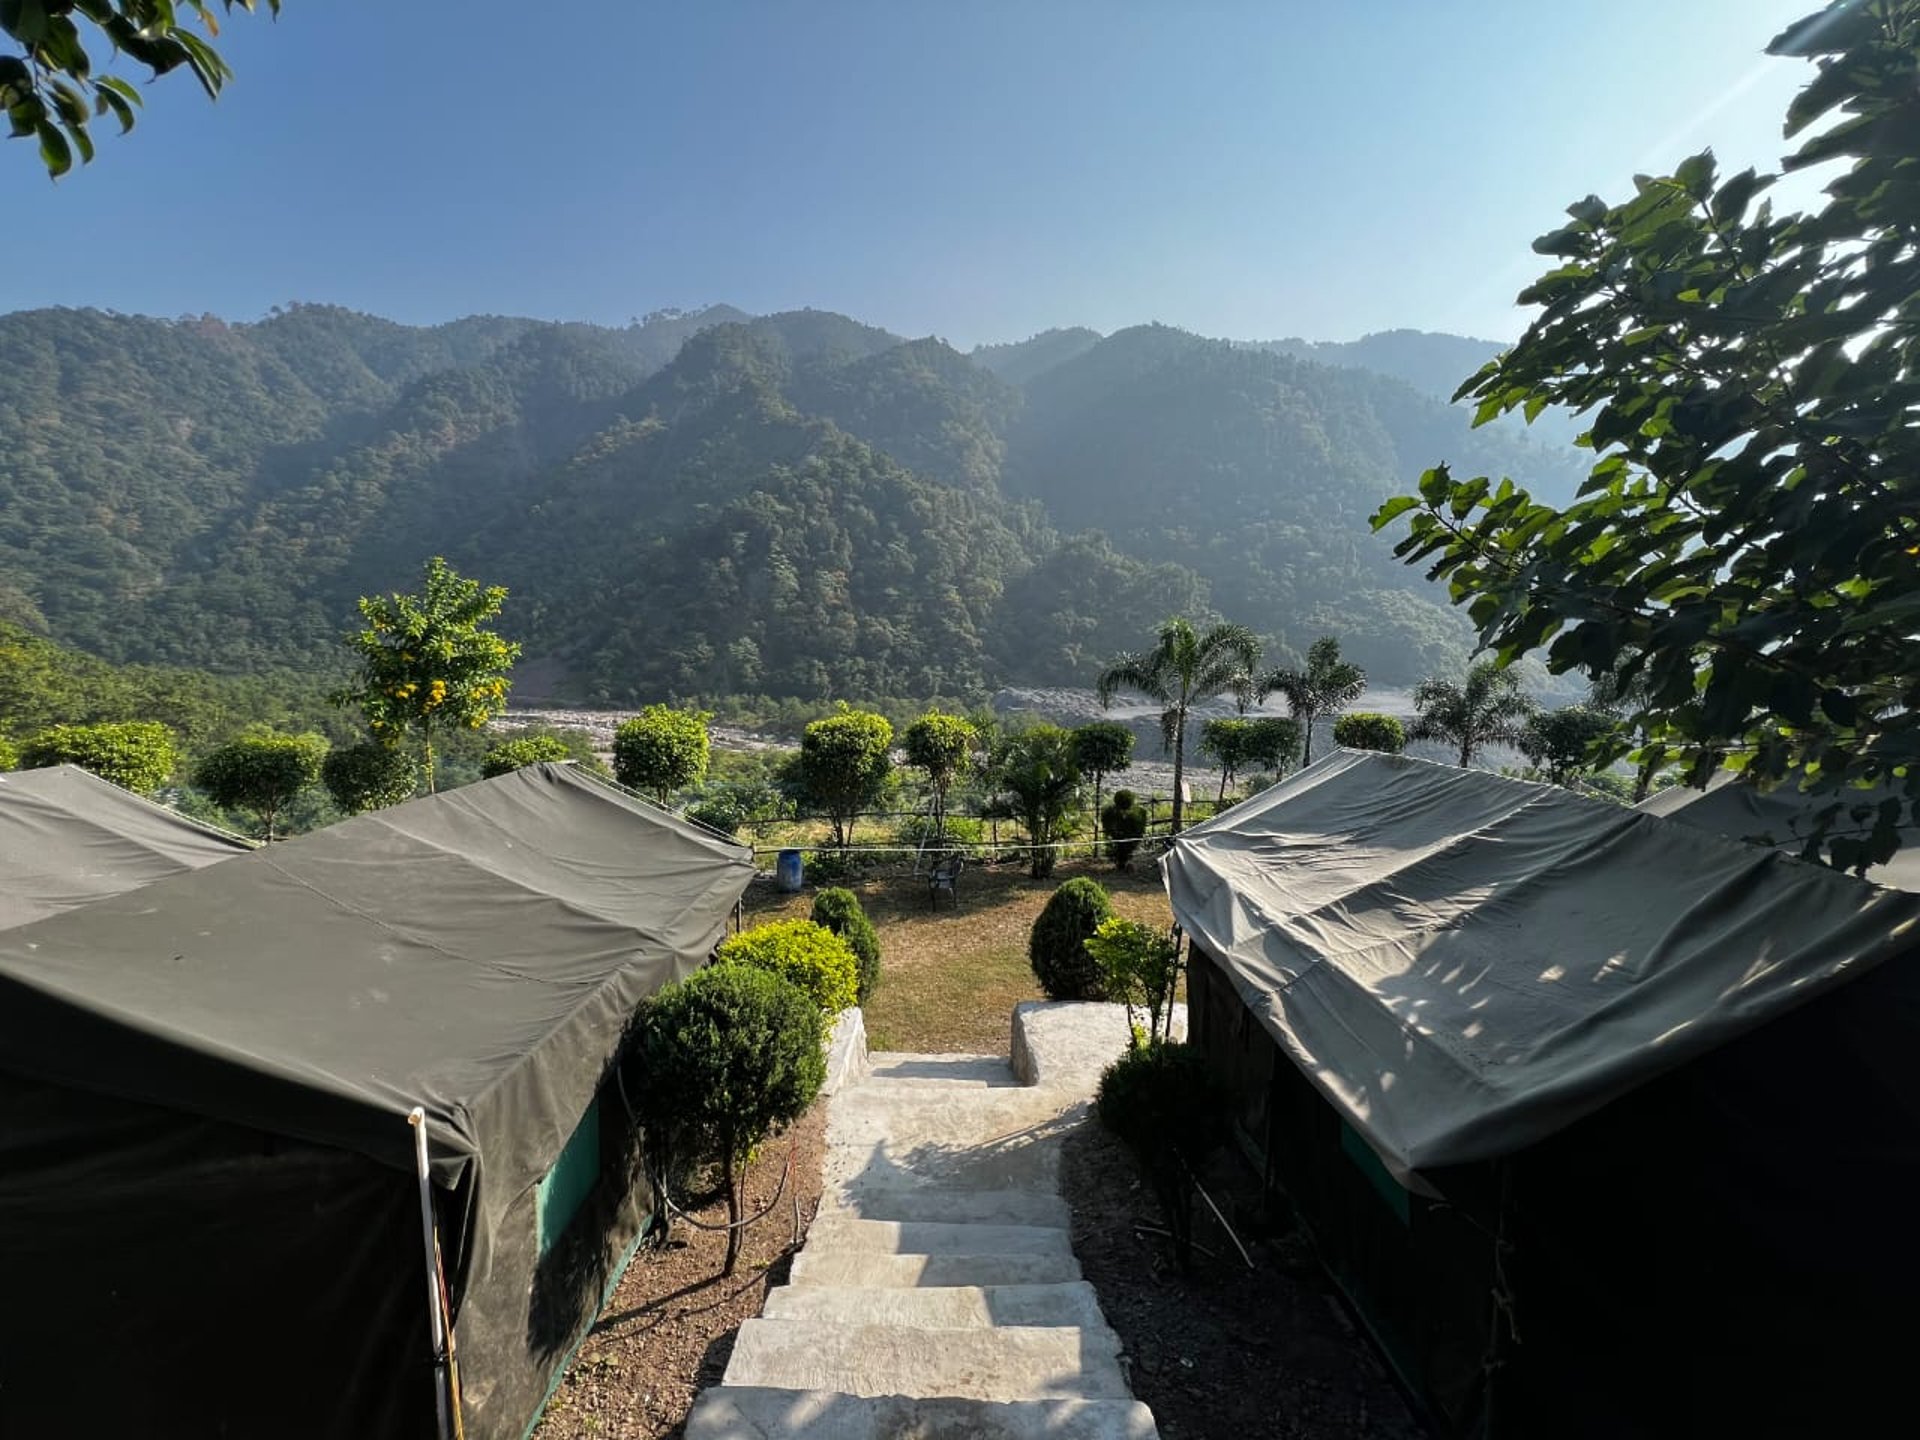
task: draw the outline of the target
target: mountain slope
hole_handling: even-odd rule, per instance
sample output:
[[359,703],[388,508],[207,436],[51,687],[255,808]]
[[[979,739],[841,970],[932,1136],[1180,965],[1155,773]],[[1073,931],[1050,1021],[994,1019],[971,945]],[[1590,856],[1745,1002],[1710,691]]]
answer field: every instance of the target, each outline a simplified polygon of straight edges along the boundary
[[568,694],[611,701],[741,691],[802,697],[954,693],[1006,682],[1081,683],[1170,613],[1225,614],[1266,634],[1281,657],[1334,630],[1383,683],[1404,683],[1463,656],[1466,630],[1440,597],[1367,531],[1366,515],[1436,461],[1515,475],[1554,495],[1573,472],[1547,450],[1467,426],[1466,417],[1400,380],[1145,325],[1109,337],[1066,330],[964,356],[934,338],[910,341],[829,311],[663,313],[625,330],[488,317],[415,328],[324,306],[298,306],[250,326],[56,311],[0,316],[0,616],[109,657],[251,672],[334,665],[358,594],[410,586],[430,553],[512,589],[505,626]]
[[969,355],[973,362],[1012,385],[1024,385],[1045,371],[1075,358],[1098,344],[1103,337],[1098,332],[1081,327],[1043,331],[1025,341],[977,346]]
[[1438,593],[1400,565],[1368,531],[1367,517],[1381,501],[1414,485],[1423,469],[1441,461],[1529,478],[1546,494],[1565,493],[1576,472],[1560,458],[1492,432],[1470,430],[1465,416],[1386,376],[1301,362],[1157,326],[1122,331],[1029,382],[1023,415],[1009,436],[1008,489],[1042,504],[1057,524],[1069,529],[1100,526],[1120,549],[1148,561],[1177,564],[1208,578],[1213,606],[1299,652],[1323,629],[1341,632],[1351,653],[1384,680],[1400,681],[1452,663],[1464,651],[1466,627]]

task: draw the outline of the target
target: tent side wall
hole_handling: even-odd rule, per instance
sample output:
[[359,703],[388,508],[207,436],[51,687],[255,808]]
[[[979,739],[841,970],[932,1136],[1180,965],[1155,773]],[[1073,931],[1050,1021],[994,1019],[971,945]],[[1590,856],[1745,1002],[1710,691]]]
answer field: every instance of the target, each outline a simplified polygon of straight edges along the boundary
[[[1240,1145],[1311,1232],[1324,1263],[1408,1388],[1443,1434],[1498,1437],[1688,1436],[1731,1433],[1865,1433],[1910,1402],[1905,1360],[1897,1353],[1920,1286],[1920,1232],[1910,1215],[1920,1176],[1920,956],[1906,956],[1632,1092],[1514,1157],[1427,1175],[1448,1199],[1434,1202],[1400,1189],[1245,1005],[1230,976],[1197,945],[1188,971],[1191,1034],[1230,1093]],[[1495,1321],[1494,1293],[1510,1298],[1517,1345]],[[1505,1213],[1505,1264],[1492,1264]]]
[[[0,1435],[64,1435],[83,1412],[92,1432],[160,1437],[271,1433],[292,1440],[350,1434],[365,1440],[431,1440],[434,1414],[417,1197],[411,1177],[349,1152],[0,1074],[0,1264],[9,1303],[0,1309]],[[646,1218],[631,1132],[616,1088],[607,1085],[583,1118],[599,1163],[567,1216],[555,1214],[537,1185],[512,1204],[497,1234],[492,1264],[462,1298],[457,1329],[467,1434],[477,1440],[517,1440],[528,1431],[562,1363],[591,1324]],[[455,1235],[461,1197],[441,1194],[442,1240]]]
[[471,1274],[456,1322],[467,1436],[472,1440],[520,1440],[534,1422],[569,1356],[599,1315],[604,1297],[617,1279],[649,1217],[635,1139],[616,1082],[609,1078],[601,1087],[570,1138],[541,1179],[514,1199],[494,1232],[491,1258],[484,1274]]
[[433,1417],[417,1202],[409,1178],[351,1153],[149,1106],[38,1084],[0,1073],[0,1267],[8,1302],[0,1308],[0,1435],[114,1434],[199,1440],[208,1435],[431,1437]]
[[1309,1230],[1324,1265],[1410,1395],[1443,1434],[1474,1434],[1480,1421],[1484,1367],[1491,1333],[1492,1247],[1490,1235],[1456,1207],[1435,1203],[1398,1185],[1363,1140],[1295,1067],[1242,1000],[1230,976],[1199,945],[1193,944],[1188,973],[1189,1032],[1230,1097],[1235,1138],[1242,1152],[1263,1176],[1267,1190]]

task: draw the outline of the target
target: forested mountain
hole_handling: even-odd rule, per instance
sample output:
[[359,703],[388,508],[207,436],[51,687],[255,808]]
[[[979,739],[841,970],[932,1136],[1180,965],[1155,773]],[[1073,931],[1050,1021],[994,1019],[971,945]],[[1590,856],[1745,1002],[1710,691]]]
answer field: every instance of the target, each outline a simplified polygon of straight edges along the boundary
[[421,329],[321,306],[298,306],[247,326],[53,310],[0,317],[0,615],[106,657],[240,672],[328,667],[360,593],[410,586],[429,553],[512,588],[506,628],[525,643],[537,689],[598,700],[731,692],[822,697],[959,693],[1006,681],[1079,682],[1173,611],[1228,613],[1295,651],[1323,629],[1339,630],[1383,682],[1403,681],[1459,657],[1465,632],[1447,607],[1366,531],[1366,513],[1436,460],[1512,473],[1553,493],[1568,477],[1537,449],[1466,429],[1465,417],[1398,380],[1146,326],[1118,335],[1063,330],[968,356],[819,310],[756,318],[728,309],[662,313],[620,330],[485,316]]
[[[1367,335],[1352,342],[1313,342],[1295,338],[1250,343],[1248,347],[1326,365],[1370,371],[1404,380],[1418,391],[1446,403],[1466,380],[1507,347],[1505,342],[1399,328]],[[1547,410],[1529,424],[1519,413],[1499,418],[1494,424],[1510,436],[1524,436],[1550,449],[1570,445],[1585,426],[1573,416],[1558,410]]]
[[1249,347],[1330,366],[1368,370],[1400,379],[1432,398],[1449,400],[1461,383],[1507,347],[1504,342],[1408,329],[1372,333],[1350,342],[1317,342],[1294,338],[1249,343]]
[[1085,353],[1099,343],[1103,337],[1091,329],[1077,327],[1045,331],[1024,341],[975,347],[970,359],[1012,385],[1023,385],[1045,371]]
[[1155,562],[1177,564],[1208,578],[1215,608],[1301,649],[1319,632],[1338,631],[1352,656],[1383,678],[1421,675],[1451,662],[1463,645],[1459,618],[1417,584],[1368,531],[1367,516],[1391,493],[1411,485],[1423,468],[1445,459],[1468,473],[1512,473],[1550,496],[1568,494],[1578,473],[1570,459],[1516,443],[1500,432],[1469,430],[1464,415],[1384,375],[1305,363],[1155,325],[1120,332],[1029,382],[1027,406],[1010,439],[1009,490],[1040,502],[1063,528],[1103,527],[1120,549]]

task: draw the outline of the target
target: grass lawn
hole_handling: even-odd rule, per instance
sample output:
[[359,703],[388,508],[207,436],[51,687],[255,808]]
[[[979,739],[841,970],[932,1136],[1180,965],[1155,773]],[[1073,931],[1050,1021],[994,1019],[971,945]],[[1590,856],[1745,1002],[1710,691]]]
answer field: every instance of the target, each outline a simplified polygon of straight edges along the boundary
[[[959,906],[929,910],[926,880],[904,872],[851,884],[876,928],[882,947],[882,980],[865,1013],[871,1048],[879,1051],[1008,1053],[1012,1007],[1021,1000],[1042,998],[1027,961],[1028,933],[1052,890],[1072,876],[1089,875],[1110,891],[1118,914],[1163,927],[1171,925],[1171,912],[1155,865],[1138,861],[1132,873],[1117,873],[1107,862],[1063,861],[1047,881],[1029,880],[1023,866],[968,867],[959,880]],[[756,883],[746,896],[746,923],[809,915],[814,887],[796,896],[780,895],[771,885]]]

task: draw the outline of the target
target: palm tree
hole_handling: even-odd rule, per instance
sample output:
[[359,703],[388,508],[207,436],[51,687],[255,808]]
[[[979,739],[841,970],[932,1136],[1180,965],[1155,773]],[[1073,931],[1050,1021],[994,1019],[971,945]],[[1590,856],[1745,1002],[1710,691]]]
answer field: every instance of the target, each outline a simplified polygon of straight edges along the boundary
[[1184,617],[1163,622],[1153,650],[1120,656],[1099,675],[1096,692],[1103,706],[1109,705],[1115,693],[1123,688],[1139,691],[1163,707],[1160,718],[1164,745],[1173,755],[1174,789],[1171,833],[1179,833],[1183,816],[1184,741],[1189,711],[1194,704],[1222,693],[1231,693],[1244,704],[1252,696],[1260,644],[1247,627],[1222,622],[1200,635]]
[[1310,646],[1305,670],[1275,669],[1258,686],[1262,697],[1270,693],[1280,693],[1288,700],[1291,713],[1300,724],[1304,742],[1302,765],[1311,764],[1311,747],[1315,722],[1320,718],[1337,714],[1364,692],[1367,674],[1361,666],[1341,659],[1339,642],[1334,636],[1323,636]]
[[1527,719],[1537,711],[1536,703],[1520,689],[1518,676],[1490,660],[1471,665],[1464,687],[1448,679],[1430,678],[1419,683],[1412,693],[1417,716],[1409,732],[1410,738],[1444,740],[1459,747],[1459,764],[1466,768],[1484,745],[1497,742],[1518,743]]

